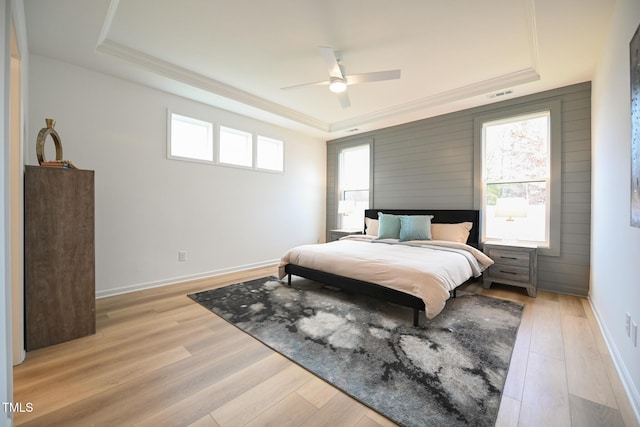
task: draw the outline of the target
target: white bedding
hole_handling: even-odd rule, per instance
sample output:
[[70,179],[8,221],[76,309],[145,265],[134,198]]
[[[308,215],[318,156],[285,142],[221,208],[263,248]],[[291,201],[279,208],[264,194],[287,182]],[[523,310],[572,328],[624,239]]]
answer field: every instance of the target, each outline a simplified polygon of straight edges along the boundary
[[279,268],[279,278],[286,276],[284,269],[287,264],[293,264],[350,278],[364,281],[395,289],[420,298],[424,301],[426,317],[430,319],[442,311],[449,296],[449,292],[472,277],[477,277],[494,262],[478,249],[464,244],[438,240],[399,242],[393,239],[375,240],[374,236],[359,235],[346,237],[331,243],[304,245],[293,248],[283,255]]

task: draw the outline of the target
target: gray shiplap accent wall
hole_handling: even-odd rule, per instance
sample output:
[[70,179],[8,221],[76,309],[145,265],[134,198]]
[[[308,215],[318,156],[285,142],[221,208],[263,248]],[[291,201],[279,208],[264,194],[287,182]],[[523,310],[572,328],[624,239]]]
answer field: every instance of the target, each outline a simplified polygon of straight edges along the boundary
[[538,262],[538,289],[584,296],[588,294],[590,262],[591,174],[591,83],[587,82],[579,84],[409,123],[327,142],[327,231],[337,227],[337,157],[340,149],[360,141],[365,142],[373,140],[373,208],[438,209],[472,209],[474,205],[474,116],[503,111],[543,101],[560,100],[562,107],[562,165],[561,238],[560,257],[540,256]]

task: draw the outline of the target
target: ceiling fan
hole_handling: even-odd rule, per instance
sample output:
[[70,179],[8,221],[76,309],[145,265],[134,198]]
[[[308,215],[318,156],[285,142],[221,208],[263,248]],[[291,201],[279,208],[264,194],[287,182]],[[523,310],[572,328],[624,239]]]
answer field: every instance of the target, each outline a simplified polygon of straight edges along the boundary
[[319,50],[327,68],[329,76],[328,80],[312,83],[301,84],[282,88],[284,90],[294,89],[309,86],[315,86],[328,85],[330,90],[338,95],[341,106],[344,108],[350,107],[350,101],[346,91],[348,85],[387,80],[400,79],[401,70],[398,69],[349,75],[345,75],[339,56],[331,47],[327,47],[319,46]]

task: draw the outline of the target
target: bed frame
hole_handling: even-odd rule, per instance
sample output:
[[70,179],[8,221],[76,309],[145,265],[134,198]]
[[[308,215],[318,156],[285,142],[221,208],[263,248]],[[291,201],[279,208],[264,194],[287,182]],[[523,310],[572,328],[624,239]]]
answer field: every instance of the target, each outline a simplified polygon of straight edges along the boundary
[[[341,289],[351,293],[357,293],[377,298],[414,309],[413,310],[413,326],[419,326],[419,311],[425,311],[424,302],[418,297],[373,283],[345,277],[292,264],[285,265],[285,271],[288,275],[288,284],[291,285],[291,279],[292,275],[303,277],[323,284]],[[479,241],[479,210],[406,210],[384,209],[366,209],[365,218],[378,219],[378,212],[399,215],[433,215],[432,223],[449,223],[472,222],[473,226],[466,244],[477,248]],[[450,296],[455,297],[456,292],[454,288]]]

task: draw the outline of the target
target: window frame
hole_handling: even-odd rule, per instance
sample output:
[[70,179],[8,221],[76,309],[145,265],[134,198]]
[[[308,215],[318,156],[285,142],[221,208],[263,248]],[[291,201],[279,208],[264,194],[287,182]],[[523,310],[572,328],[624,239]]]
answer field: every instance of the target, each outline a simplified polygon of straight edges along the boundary
[[[214,124],[208,121],[185,115],[172,112],[168,109],[167,118],[167,159],[209,164],[215,164],[216,158],[215,145]],[[180,121],[193,124],[201,125],[207,129],[207,135],[210,151],[211,149],[211,159],[209,160],[200,158],[180,156],[172,154],[173,140],[174,115]]]
[[[336,169],[335,192],[335,213],[336,223],[338,228],[343,229],[342,218],[338,211],[339,202],[342,200],[343,189],[340,182],[341,174],[342,151],[349,150],[362,146],[368,145],[369,149],[369,196],[368,209],[373,208],[374,196],[373,198],[374,188],[374,141],[371,137],[364,140],[361,139],[341,144],[337,147],[336,158]],[[363,222],[360,227],[362,231],[364,228],[364,217]]]
[[[216,153],[217,163],[224,166],[228,166],[246,169],[255,169],[256,159],[255,140],[255,136],[253,133],[223,125],[219,125],[217,128],[217,146]],[[230,134],[235,134],[239,136],[246,136],[249,142],[250,146],[249,165],[237,163],[232,163],[221,160],[222,154],[222,135],[223,129],[228,130]]]
[[481,242],[496,239],[487,239],[485,233],[485,184],[483,180],[483,123],[494,122],[549,111],[549,157],[550,171],[547,201],[547,227],[544,233],[548,235],[548,240],[547,244],[537,242],[539,255],[559,256],[561,241],[561,174],[562,140],[562,125],[561,102],[558,98],[547,101],[534,103],[513,108],[507,108],[474,117],[474,208],[481,211]]
[[[286,140],[273,135],[265,134],[217,123],[190,115],[173,112],[167,108],[166,141],[167,159],[220,166],[229,167],[268,173],[284,174],[285,170]],[[192,157],[179,156],[172,154],[172,138],[173,120],[174,116],[179,117],[179,120],[202,125],[206,127],[211,151],[211,160]],[[251,152],[250,166],[225,162],[220,161],[220,137],[221,127],[242,134],[250,136]],[[275,169],[258,166],[259,158],[259,154],[258,145],[261,138],[266,140],[280,143],[281,165],[281,169]]]
[[[285,145],[283,140],[263,135],[256,134],[254,135],[255,141],[255,147],[254,151],[255,155],[255,168],[260,171],[270,172],[277,173],[284,173],[285,159],[285,155],[284,148]],[[264,140],[271,142],[279,142],[280,144],[279,150],[281,155],[281,169],[276,169],[264,167],[260,167],[259,163],[260,159],[260,142],[261,138]]]

